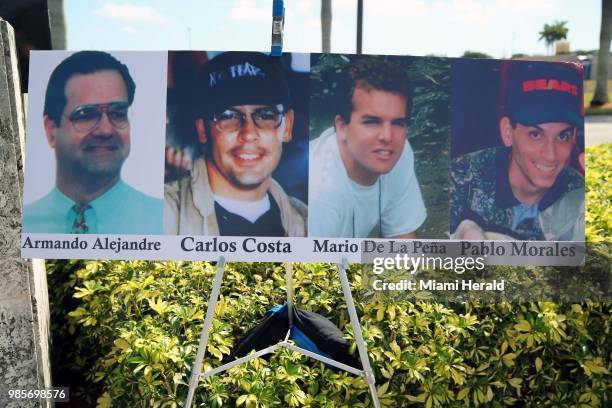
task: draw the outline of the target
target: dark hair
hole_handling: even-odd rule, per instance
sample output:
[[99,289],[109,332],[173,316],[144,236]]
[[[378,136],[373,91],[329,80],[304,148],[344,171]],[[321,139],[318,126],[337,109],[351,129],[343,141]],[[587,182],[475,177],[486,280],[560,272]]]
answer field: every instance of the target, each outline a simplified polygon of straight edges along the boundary
[[339,107],[337,112],[345,123],[349,123],[351,114],[354,108],[353,103],[353,97],[355,89],[360,88],[367,90],[379,90],[397,94],[405,97],[407,104],[407,110],[406,115],[408,116],[409,105],[412,93],[411,84],[406,73],[406,68],[394,61],[389,57],[382,57],[369,56],[360,58],[346,68],[345,80],[339,93]]
[[131,105],[133,101],[136,86],[129,72],[127,66],[108,53],[99,51],[82,51],[73,54],[64,60],[55,68],[50,77],[46,90],[44,106],[44,114],[54,121],[58,127],[61,121],[61,117],[66,104],[66,97],[65,88],[68,81],[72,76],[79,74],[89,74],[105,70],[113,70],[118,72],[121,76],[126,86],[128,95],[128,103]]

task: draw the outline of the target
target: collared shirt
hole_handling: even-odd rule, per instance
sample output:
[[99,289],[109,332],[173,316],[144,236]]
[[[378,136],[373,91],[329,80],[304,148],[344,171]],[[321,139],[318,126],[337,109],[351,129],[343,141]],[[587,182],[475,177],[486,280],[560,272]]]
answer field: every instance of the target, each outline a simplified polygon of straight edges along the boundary
[[[190,177],[186,177],[165,184],[164,234],[197,235],[213,236],[221,235],[215,209],[214,193],[210,187],[205,157],[198,157],[193,164]],[[274,179],[270,179],[270,184],[268,193],[280,210],[280,221],[287,237],[305,237],[307,232],[308,208],[299,199],[287,195],[282,188]]]
[[[85,222],[87,226],[87,233],[108,234],[162,234],[163,206],[163,201],[147,195],[136,190],[120,179],[111,189],[87,204],[88,208],[84,212]],[[39,200],[24,207],[23,232],[34,233],[71,233],[75,216],[74,208],[75,202],[61,192],[58,188],[54,187],[52,191]]]
[[568,166],[563,169],[551,187],[547,190],[534,208],[529,209],[518,209],[522,204],[517,200],[512,191],[508,172],[511,149],[503,147],[486,149],[467,154],[454,160],[452,164],[451,209],[450,231],[454,232],[461,221],[469,219],[475,222],[486,231],[501,233],[522,240],[566,240],[575,235],[565,230],[580,218],[580,201],[573,199],[571,205],[563,205],[563,214],[555,210],[555,217],[547,217],[545,226],[541,223],[542,213],[559,208],[561,203],[565,203],[567,197],[580,197],[584,200],[584,178],[576,171]]

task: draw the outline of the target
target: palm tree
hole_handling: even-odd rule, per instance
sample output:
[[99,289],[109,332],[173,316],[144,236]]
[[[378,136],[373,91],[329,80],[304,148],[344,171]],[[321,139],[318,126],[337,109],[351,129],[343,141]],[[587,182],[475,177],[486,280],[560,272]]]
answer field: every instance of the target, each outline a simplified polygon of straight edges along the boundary
[[559,40],[566,39],[569,28],[566,27],[567,21],[556,21],[552,24],[545,24],[543,30],[539,32],[540,37],[539,40],[544,40],[546,44],[547,48],[547,52],[549,55],[553,44]]
[[331,4],[331,0],[321,0],[321,18],[322,40],[322,52],[326,53],[330,53],[331,35],[332,13]]
[[608,71],[610,50],[610,46],[612,38],[612,0],[602,0],[602,12],[600,38],[600,44],[597,67],[596,80],[596,86],[594,96],[591,102],[591,106],[600,106],[609,102],[607,87],[608,77]]

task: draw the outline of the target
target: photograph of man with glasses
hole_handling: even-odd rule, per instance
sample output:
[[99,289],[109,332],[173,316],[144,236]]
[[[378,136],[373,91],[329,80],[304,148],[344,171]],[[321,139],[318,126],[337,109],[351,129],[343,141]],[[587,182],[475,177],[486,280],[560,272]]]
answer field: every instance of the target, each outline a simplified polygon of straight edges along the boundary
[[[139,191],[122,180],[122,168],[130,153],[131,137],[131,106],[134,100],[136,85],[127,66],[109,53],[94,51],[83,51],[72,54],[56,66],[48,81],[44,98],[43,127],[47,143],[55,153],[55,184],[49,193],[24,206],[23,231],[37,233],[162,234],[163,200]],[[29,187],[35,184],[35,176],[29,175]],[[32,163],[29,168],[33,169],[38,163]]]
[[[283,156],[283,144],[292,141],[295,120],[286,79],[279,59],[255,52],[228,52],[219,55],[206,62],[195,76],[192,98],[194,125],[201,154],[194,158],[189,175],[166,183],[164,217],[164,230],[165,234],[244,236],[307,236],[307,207],[301,200],[286,193],[284,188],[272,176]],[[291,177],[307,177],[294,168]]]

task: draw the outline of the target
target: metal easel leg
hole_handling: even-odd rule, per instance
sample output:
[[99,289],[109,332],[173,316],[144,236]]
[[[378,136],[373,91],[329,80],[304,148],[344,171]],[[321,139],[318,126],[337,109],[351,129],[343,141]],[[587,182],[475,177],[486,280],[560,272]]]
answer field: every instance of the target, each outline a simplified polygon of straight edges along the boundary
[[376,389],[375,380],[372,370],[362,334],[358,316],[357,315],[346,271],[348,267],[348,263],[346,259],[343,259],[341,264],[338,265],[339,273],[345,299],[347,304],[347,308],[355,338],[356,343],[363,369],[365,379],[368,385],[371,395],[374,407],[376,408],[380,408],[380,403]]
[[[273,352],[280,347],[288,348],[329,364],[351,373],[364,376],[368,385],[375,408],[380,408],[375,382],[361,330],[346,272],[348,265],[347,261],[343,260],[342,264],[338,265],[340,279],[347,304],[350,319],[362,365],[363,372],[322,356],[317,355],[287,342],[289,333],[284,341],[214,369],[204,377],[209,377],[263,355]],[[211,292],[206,315],[196,356],[192,370],[185,407],[190,408],[193,402],[195,391],[202,375],[201,368],[206,349],[215,309],[218,299],[222,282],[225,261],[223,257],[217,262],[217,269]],[[290,322],[290,328],[292,323],[293,298],[294,292],[292,276],[292,263],[286,263],[287,304]]]
[[288,322],[290,331],[293,324],[293,307],[294,303],[293,302],[294,292],[292,276],[292,262],[285,262],[286,276],[286,290],[287,296],[286,303],[287,301]]
[[225,258],[221,257],[217,263],[216,268],[217,268],[211,291],[204,323],[196,356],[192,369],[187,398],[185,404],[185,408],[190,408],[192,404],[194,396],[200,377],[203,358],[206,352],[207,344],[215,309],[218,299],[222,282],[224,271]]

